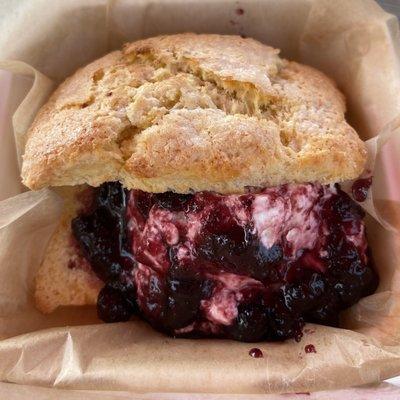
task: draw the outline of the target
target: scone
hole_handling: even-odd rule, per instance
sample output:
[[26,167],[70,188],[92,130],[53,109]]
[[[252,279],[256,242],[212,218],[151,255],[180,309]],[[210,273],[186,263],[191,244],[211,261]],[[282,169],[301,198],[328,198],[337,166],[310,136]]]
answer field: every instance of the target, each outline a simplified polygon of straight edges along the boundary
[[366,160],[365,145],[345,119],[345,99],[328,77],[312,68],[279,58],[279,51],[253,40],[235,36],[179,34],[147,39],[131,43],[82,68],[60,85],[38,114],[28,133],[22,171],[23,184],[34,190],[51,186],[64,186],[66,210],[59,227],[51,240],[37,276],[36,299],[39,310],[49,312],[60,306],[91,304],[97,302],[98,316],[107,322],[128,320],[134,313],[140,315],[156,328],[174,336],[216,336],[248,341],[300,338],[303,325],[307,321],[337,325],[339,312],[375,290],[378,282],[368,250],[362,209],[340,189],[340,181],[355,179],[362,173]]

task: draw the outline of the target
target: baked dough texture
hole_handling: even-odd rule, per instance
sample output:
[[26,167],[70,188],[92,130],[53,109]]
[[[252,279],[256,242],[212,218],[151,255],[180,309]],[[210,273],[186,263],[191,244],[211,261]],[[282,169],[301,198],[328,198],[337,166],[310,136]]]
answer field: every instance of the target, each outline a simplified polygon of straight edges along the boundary
[[36,275],[35,294],[34,294],[36,306],[42,313],[50,313],[60,306],[94,305],[97,301],[97,297],[100,290],[104,284],[99,280],[83,257],[79,253],[78,246],[74,243],[71,228],[71,221],[77,214],[83,205],[79,198],[85,189],[81,187],[77,187],[71,188],[68,187],[64,188],[60,188],[58,192],[64,200],[64,204],[63,213],[60,219],[59,225],[50,240],[43,260]]
[[365,145],[344,118],[345,108],[344,98],[329,78],[313,68],[279,58],[279,51],[252,39],[235,36],[179,34],[147,39],[131,43],[82,68],[60,85],[38,114],[28,133],[22,169],[23,183],[31,189],[53,186],[86,184],[97,186],[106,181],[121,181],[125,187],[152,192],[173,191],[183,193],[206,190],[228,193],[241,193],[248,186],[272,186],[290,182],[313,182],[330,183],[356,178],[362,172],[366,159]]

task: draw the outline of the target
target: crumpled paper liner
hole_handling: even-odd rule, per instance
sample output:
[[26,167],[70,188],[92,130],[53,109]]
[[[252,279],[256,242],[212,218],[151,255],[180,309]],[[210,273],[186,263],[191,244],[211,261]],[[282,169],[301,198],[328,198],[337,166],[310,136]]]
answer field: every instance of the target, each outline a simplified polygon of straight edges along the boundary
[[31,77],[33,78],[33,84],[29,92],[21,103],[12,117],[12,121],[18,162],[20,166],[21,164],[22,155],[25,144],[25,134],[29,126],[42,105],[44,104],[55,87],[55,83],[31,66],[23,62],[9,61],[1,61],[1,68],[9,71],[15,74]]
[[[0,67],[35,78],[32,89],[13,118],[18,156],[22,154],[26,130],[38,109],[54,87],[52,81],[59,82],[78,67],[127,41],[156,34],[183,31],[212,32],[245,34],[282,49],[283,55],[321,68],[336,80],[348,99],[349,119],[365,139],[376,137],[368,142],[371,157],[369,167],[374,174],[373,196],[364,204],[388,229],[371,218],[367,220],[369,239],[381,279],[377,293],[364,299],[343,314],[343,329],[308,324],[301,342],[247,344],[223,340],[203,340],[171,339],[153,330],[145,323],[137,320],[128,323],[100,324],[92,307],[61,309],[49,316],[42,316],[34,307],[32,296],[35,274],[62,207],[60,199],[50,190],[24,193],[0,203],[0,348],[0,381],[72,389],[148,392],[239,393],[305,392],[377,382],[400,373],[400,239],[394,232],[399,226],[399,199],[392,198],[390,188],[395,182],[387,182],[387,160],[400,158],[387,150],[400,149],[398,114],[400,102],[399,46],[395,39],[398,32],[397,22],[370,0],[335,1],[323,0],[301,0],[290,2],[274,0],[233,2],[225,0],[202,2],[177,0],[151,1],[142,0],[34,1],[20,0],[18,11],[0,20],[0,58],[20,60],[24,62],[1,62]],[[254,359],[248,355],[249,348],[257,346],[263,350],[264,358]],[[313,343],[317,353],[306,354],[303,347]],[[3,11],[11,7],[10,2],[0,0]]]

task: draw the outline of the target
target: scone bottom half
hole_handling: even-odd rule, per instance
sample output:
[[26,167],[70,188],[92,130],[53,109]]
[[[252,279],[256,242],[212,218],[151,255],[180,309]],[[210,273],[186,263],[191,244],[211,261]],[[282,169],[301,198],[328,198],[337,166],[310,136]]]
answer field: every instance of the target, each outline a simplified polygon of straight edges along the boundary
[[[36,303],[41,312],[50,312],[59,306],[97,304],[98,316],[106,322],[125,321],[136,315],[146,320],[155,328],[173,336],[196,337],[221,337],[244,341],[300,339],[306,321],[337,326],[340,312],[376,290],[378,280],[367,243],[362,209],[336,183],[358,177],[364,168],[366,157],[365,146],[345,120],[343,97],[329,78],[312,68],[281,59],[277,51],[256,41],[232,36],[182,34],[148,39],[132,43],[82,68],[60,86],[39,113],[29,131],[22,171],[23,182],[33,190],[49,186],[70,186],[61,189],[65,202],[65,210],[59,226],[51,240],[36,279]],[[368,185],[358,180],[356,194],[363,197]]]

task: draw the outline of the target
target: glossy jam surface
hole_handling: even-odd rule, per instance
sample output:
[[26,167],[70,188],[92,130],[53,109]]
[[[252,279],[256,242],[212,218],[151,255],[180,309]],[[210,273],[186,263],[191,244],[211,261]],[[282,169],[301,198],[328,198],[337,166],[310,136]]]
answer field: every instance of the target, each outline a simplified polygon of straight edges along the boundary
[[185,195],[169,193],[153,194],[137,191],[125,192],[117,183],[107,183],[97,189],[96,199],[91,211],[76,218],[72,223],[73,233],[94,271],[106,284],[98,299],[99,317],[108,322],[127,320],[131,314],[138,313],[158,329],[175,336],[218,336],[244,341],[299,339],[304,322],[308,321],[337,326],[339,311],[357,302],[360,297],[370,294],[377,288],[377,277],[370,265],[364,229],[362,210],[339,188],[314,184],[286,185],[240,195],[224,196],[207,192]]

